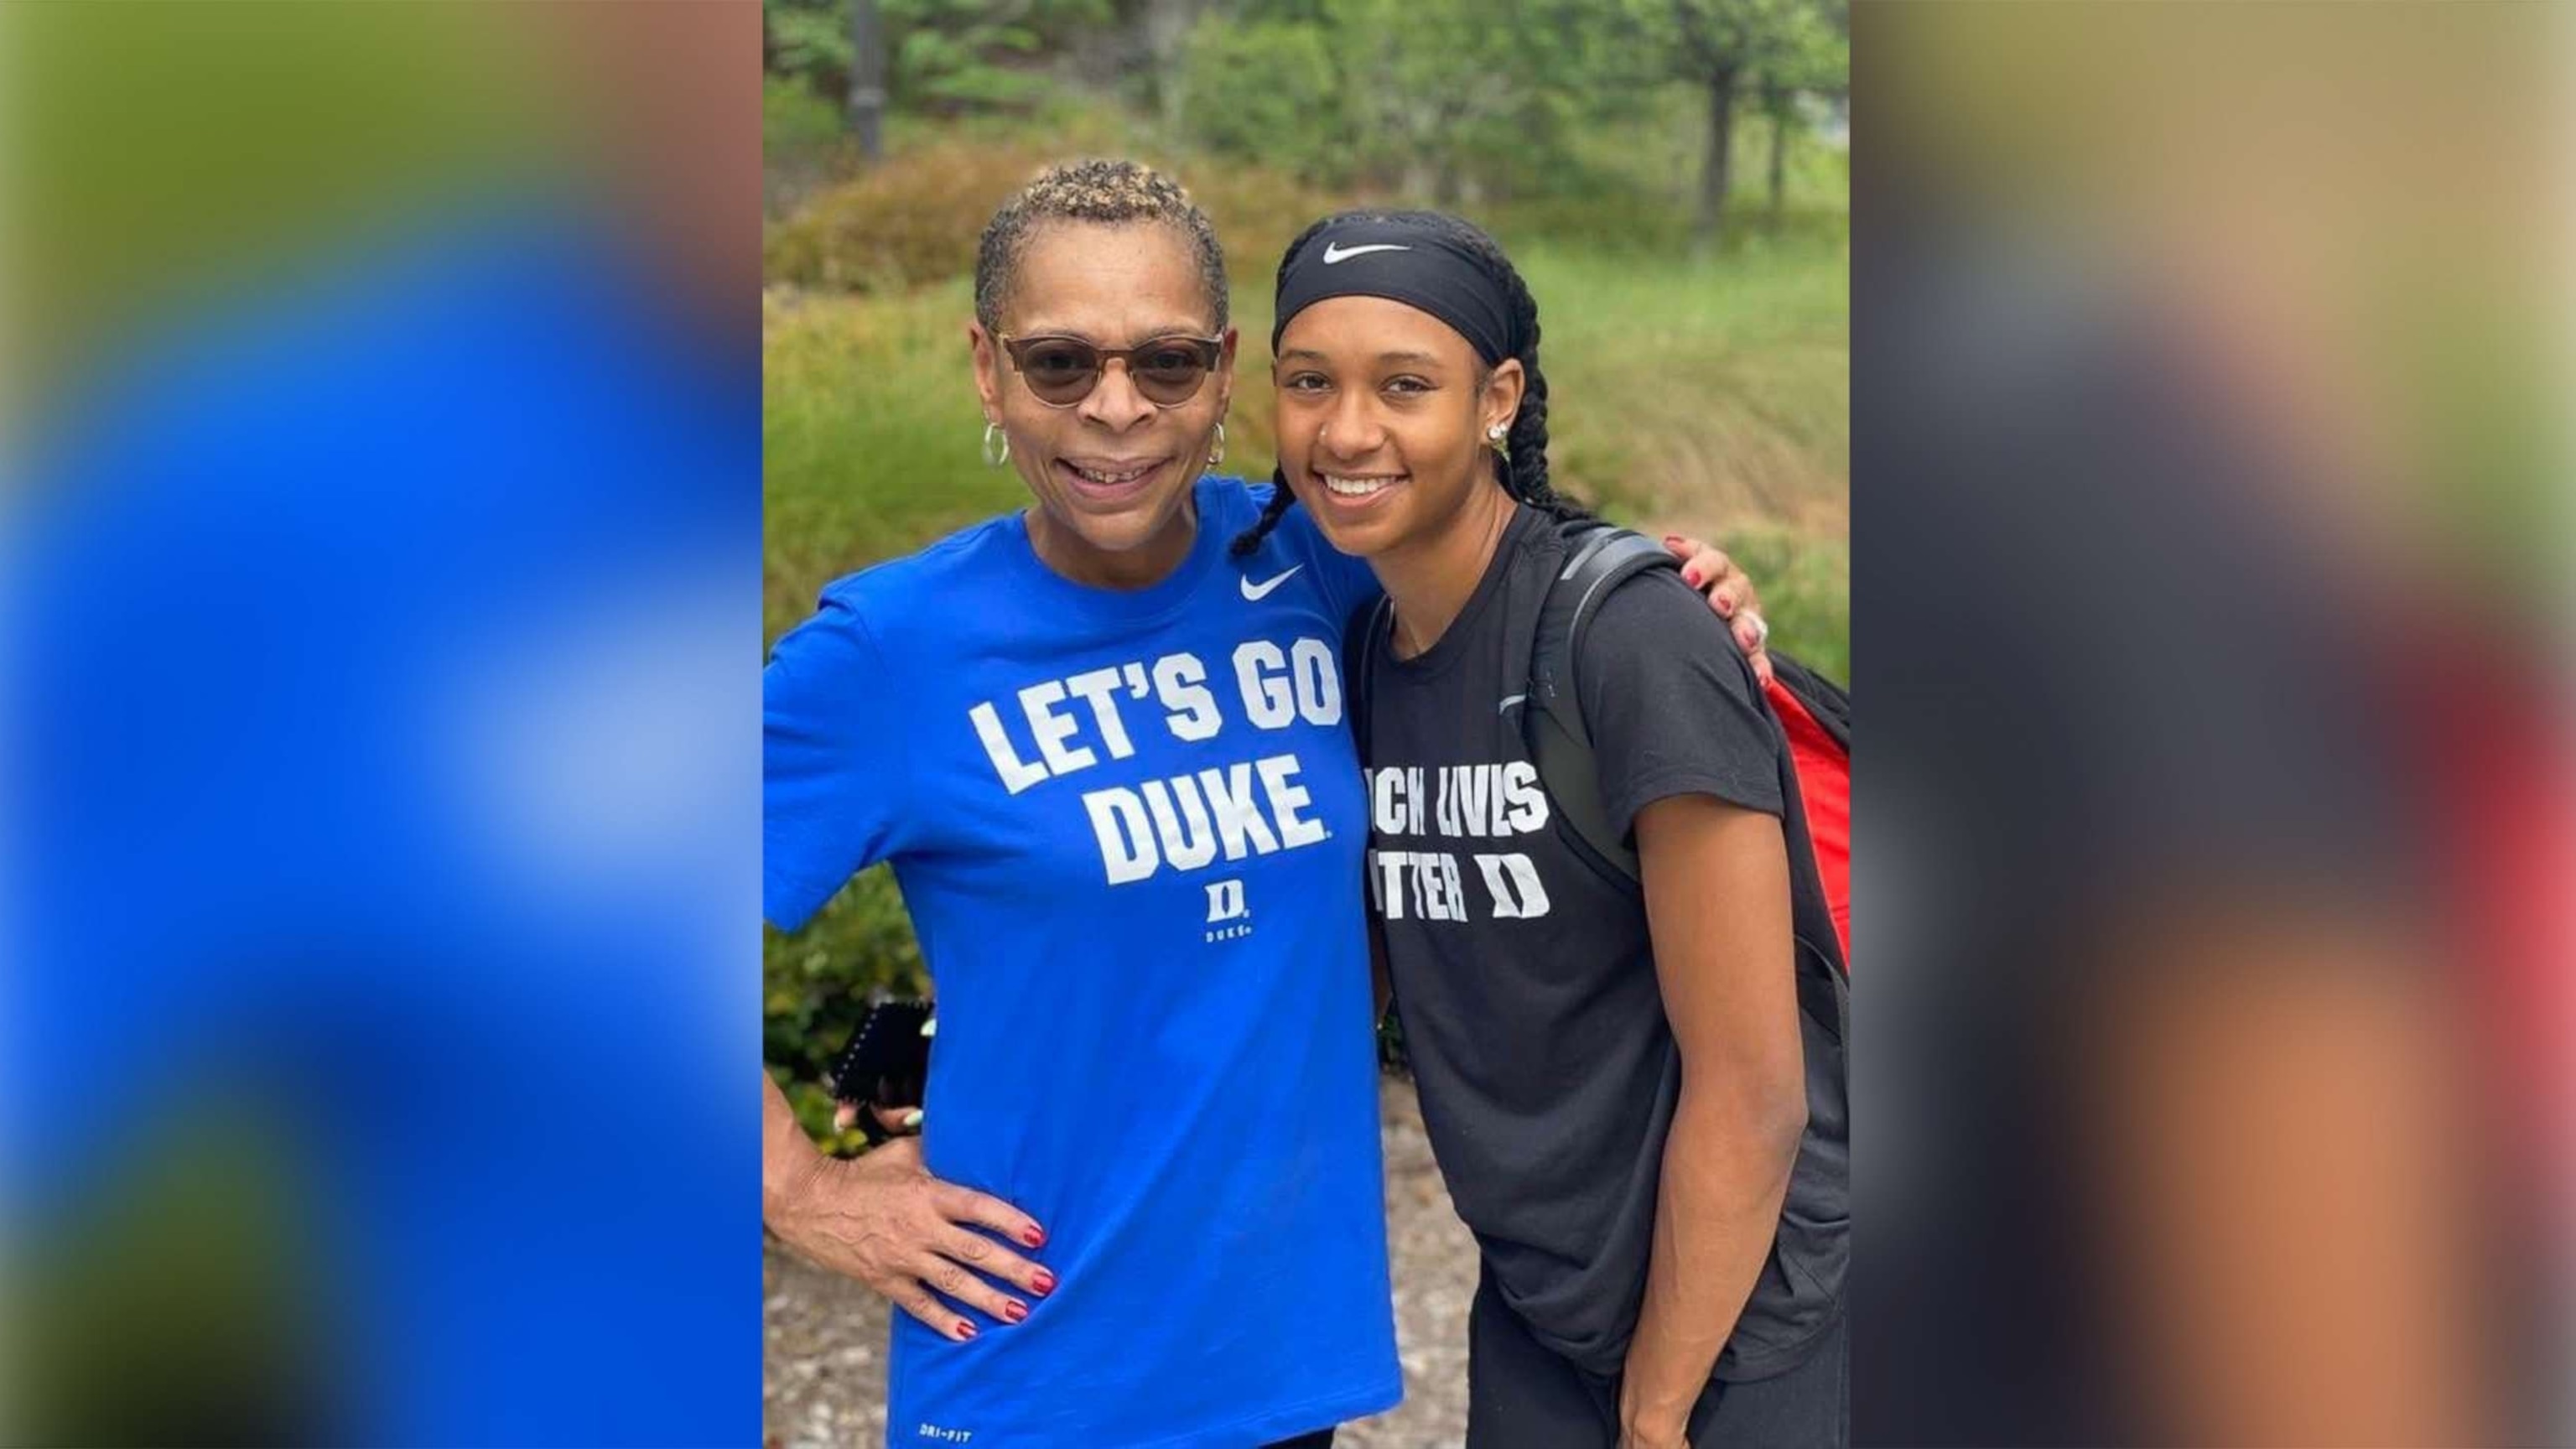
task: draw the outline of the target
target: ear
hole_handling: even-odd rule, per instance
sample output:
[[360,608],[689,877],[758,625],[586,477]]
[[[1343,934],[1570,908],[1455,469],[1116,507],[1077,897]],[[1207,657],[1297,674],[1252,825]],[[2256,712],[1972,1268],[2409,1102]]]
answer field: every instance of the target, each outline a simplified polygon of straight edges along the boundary
[[969,322],[968,335],[976,386],[985,418],[998,423],[1001,416],[1000,400],[1002,353],[994,338],[977,322]]
[[1235,381],[1234,366],[1238,352],[1239,330],[1229,325],[1222,334],[1220,359],[1217,364],[1217,377],[1219,389],[1219,411],[1221,417],[1230,404]]
[[1498,424],[1507,428],[1517,413],[1525,391],[1526,378],[1522,363],[1516,358],[1508,358],[1495,365],[1479,397],[1479,432],[1488,433]]

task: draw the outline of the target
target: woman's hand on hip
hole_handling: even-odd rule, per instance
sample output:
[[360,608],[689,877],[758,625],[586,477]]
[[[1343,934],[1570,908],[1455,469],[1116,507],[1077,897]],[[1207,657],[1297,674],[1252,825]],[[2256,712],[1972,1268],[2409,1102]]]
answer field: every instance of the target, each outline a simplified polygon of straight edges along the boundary
[[[849,1160],[820,1157],[769,1216],[770,1226],[790,1247],[824,1268],[858,1279],[939,1333],[956,1342],[974,1337],[979,1329],[956,1305],[973,1309],[1004,1325],[1020,1322],[1055,1285],[1054,1275],[977,1228],[1035,1249],[1046,1241],[1041,1227],[1024,1213],[997,1198],[935,1178],[923,1167],[918,1139],[904,1137]],[[1011,1285],[1017,1292],[1005,1292],[988,1279]]]

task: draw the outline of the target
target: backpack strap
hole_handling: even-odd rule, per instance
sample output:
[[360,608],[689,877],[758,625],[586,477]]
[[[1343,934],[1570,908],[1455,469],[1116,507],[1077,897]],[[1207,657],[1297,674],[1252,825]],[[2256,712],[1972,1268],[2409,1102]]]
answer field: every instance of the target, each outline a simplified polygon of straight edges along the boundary
[[[1539,612],[1523,725],[1525,743],[1541,781],[1579,850],[1606,872],[1641,886],[1637,852],[1614,831],[1600,793],[1597,754],[1582,708],[1576,667],[1586,630],[1604,600],[1622,583],[1655,568],[1679,569],[1679,564],[1660,543],[1636,532],[1582,520],[1564,529],[1570,551],[1552,578]],[[1840,1044],[1848,1021],[1847,967],[1826,904],[1796,778],[1784,755],[1780,766],[1784,830],[1792,877],[1793,928],[1798,949],[1798,993],[1802,1011]],[[1839,689],[1800,667],[1800,676],[1816,682],[1823,713],[1838,708],[1844,739],[1848,736],[1848,701]],[[1756,706],[1769,716],[1769,707],[1755,690]]]
[[1580,847],[1605,871],[1634,883],[1640,879],[1636,853],[1613,828],[1600,792],[1593,740],[1581,706],[1576,669],[1584,633],[1602,603],[1619,584],[1655,567],[1678,570],[1679,564],[1661,544],[1638,533],[1585,520],[1563,531],[1570,546],[1564,562],[1551,578],[1538,615],[1522,728],[1530,757]]

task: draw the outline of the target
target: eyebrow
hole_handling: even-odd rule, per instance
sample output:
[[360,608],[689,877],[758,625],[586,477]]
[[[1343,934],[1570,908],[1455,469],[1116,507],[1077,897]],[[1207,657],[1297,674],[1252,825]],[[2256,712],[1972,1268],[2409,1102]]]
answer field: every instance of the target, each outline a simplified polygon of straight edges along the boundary
[[[1097,346],[1110,346],[1096,336],[1077,328],[1034,325],[1025,329],[1007,330],[1003,334],[1015,340],[1038,337],[1055,337],[1072,338]],[[1158,326],[1143,332],[1136,338],[1136,345],[1176,337],[1202,339],[1219,336],[1218,332],[1204,331],[1194,322]]]
[[[1417,351],[1392,351],[1379,354],[1375,360],[1379,362],[1434,367],[1442,366],[1442,359],[1431,354]],[[1314,349],[1298,348],[1278,353],[1278,360],[1284,362],[1292,358],[1311,359],[1317,361],[1331,361],[1327,355]]]

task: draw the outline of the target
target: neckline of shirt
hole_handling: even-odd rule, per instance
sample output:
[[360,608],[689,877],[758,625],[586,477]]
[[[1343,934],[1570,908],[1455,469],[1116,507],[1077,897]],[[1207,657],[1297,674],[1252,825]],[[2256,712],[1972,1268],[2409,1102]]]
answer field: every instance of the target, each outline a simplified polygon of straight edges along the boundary
[[1392,638],[1393,610],[1389,610],[1390,637],[1383,642],[1382,657],[1396,676],[1412,680],[1426,680],[1443,673],[1467,652],[1464,641],[1502,590],[1502,582],[1527,540],[1539,512],[1516,501],[1513,512],[1473,593],[1440,638],[1420,654],[1407,659],[1397,655]]
[[1105,617],[1134,622],[1154,622],[1181,610],[1225,553],[1231,536],[1226,510],[1218,506],[1223,496],[1222,484],[1239,481],[1205,474],[1192,485],[1197,527],[1188,554],[1163,578],[1140,589],[1116,589],[1076,582],[1053,569],[1038,553],[1028,530],[1026,509],[1007,516],[1005,528],[1023,572],[1035,576],[1035,587],[1089,617]]

